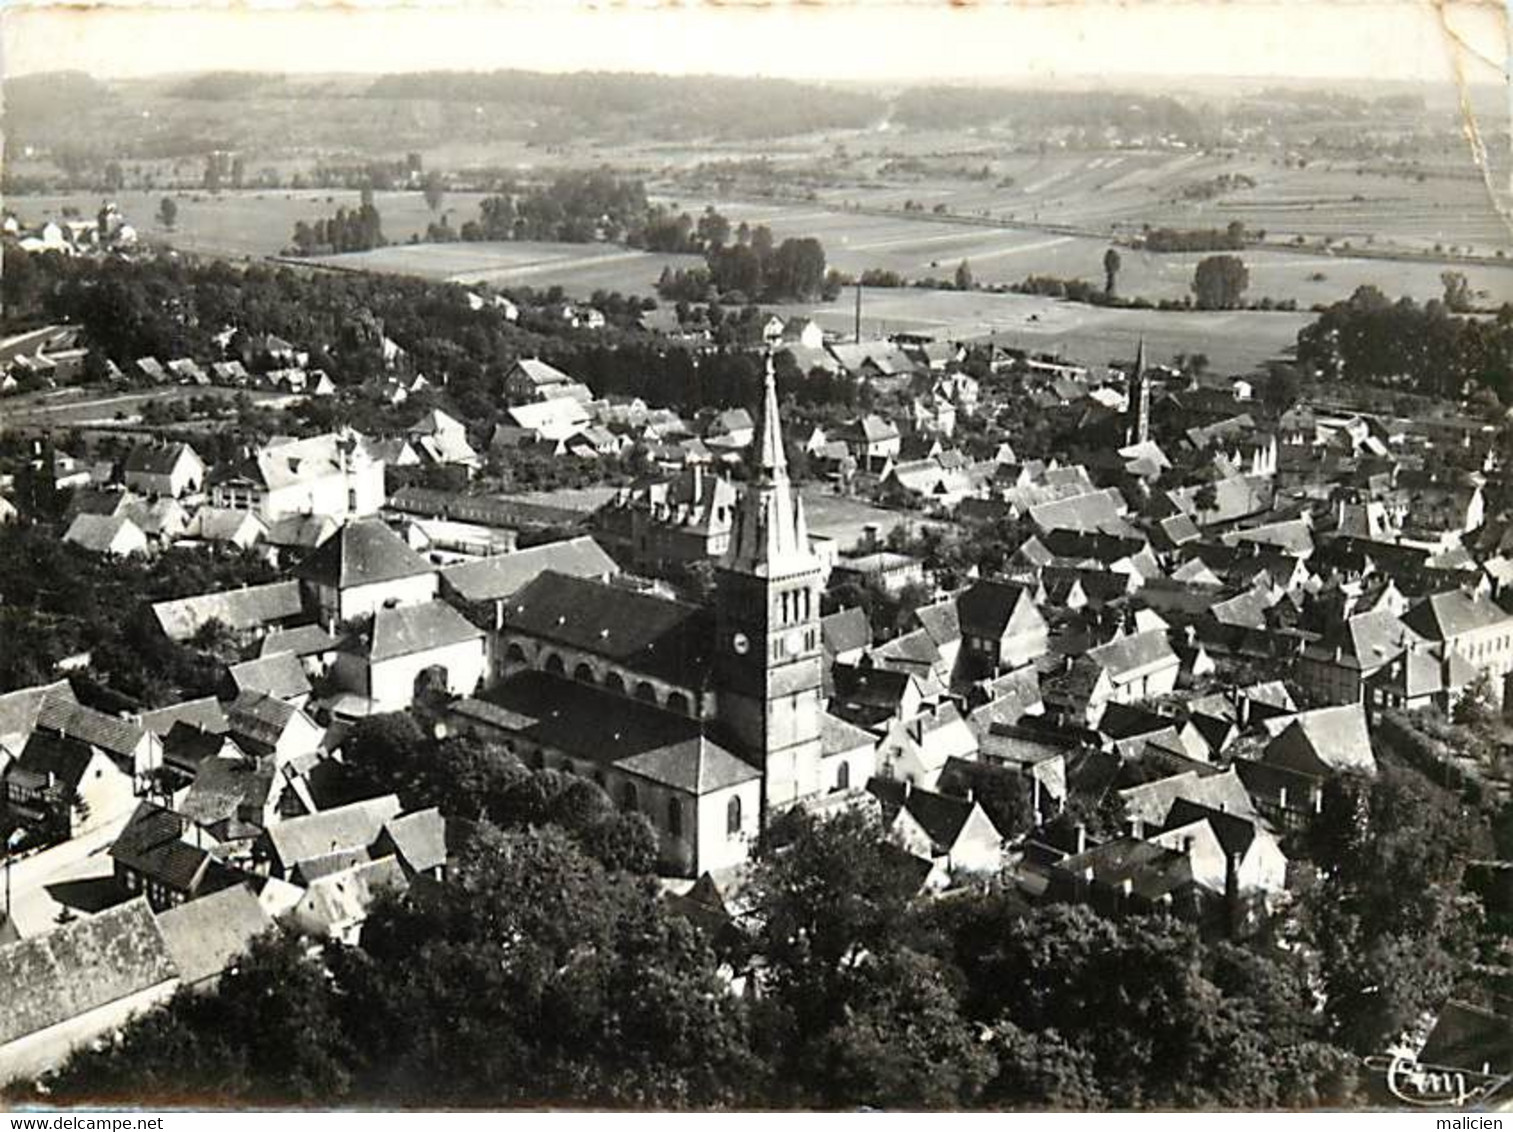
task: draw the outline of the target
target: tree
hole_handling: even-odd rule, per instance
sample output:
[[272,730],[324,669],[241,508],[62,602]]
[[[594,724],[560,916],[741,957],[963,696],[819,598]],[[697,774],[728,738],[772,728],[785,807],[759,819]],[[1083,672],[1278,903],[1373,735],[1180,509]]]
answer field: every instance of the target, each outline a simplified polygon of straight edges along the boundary
[[1242,260],[1232,255],[1207,256],[1197,264],[1192,285],[1197,305],[1201,309],[1232,309],[1240,304],[1242,296],[1249,284],[1248,269]]
[[160,203],[157,216],[161,226],[171,230],[175,227],[178,211],[178,207],[175,201],[170,197],[163,197]]
[[1104,295],[1109,296],[1114,295],[1118,273],[1122,265],[1121,256],[1116,248],[1111,247],[1106,250],[1103,259],[1103,266],[1105,277]]
[[1473,293],[1466,275],[1461,272],[1448,270],[1441,273],[1440,277],[1444,290],[1443,300],[1446,307],[1452,312],[1463,313],[1470,311],[1473,307]]
[[438,171],[432,170],[425,175],[422,188],[423,198],[429,210],[434,213],[439,209],[445,196],[445,186],[441,175]]
[[973,289],[975,282],[968,261],[964,258],[958,266],[955,273],[954,281],[956,289],[960,291],[968,291]]
[[908,949],[869,960],[842,980],[849,984],[846,1007],[839,1020],[806,1048],[803,1060],[815,1099],[823,1107],[879,1106],[891,1109],[934,1109],[964,1106],[973,1102],[999,1066],[990,1046],[979,1040],[974,1028],[962,1018],[937,961]]

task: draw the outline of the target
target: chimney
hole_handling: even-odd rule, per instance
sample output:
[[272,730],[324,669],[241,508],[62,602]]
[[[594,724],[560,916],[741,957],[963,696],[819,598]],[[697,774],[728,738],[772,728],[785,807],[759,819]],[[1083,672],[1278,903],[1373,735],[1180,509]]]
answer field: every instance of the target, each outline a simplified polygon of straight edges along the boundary
[[862,543],[864,548],[868,550],[874,549],[878,543],[879,527],[875,524],[868,524],[863,526],[863,536]]
[[1130,817],[1126,823],[1128,836],[1135,840],[1142,840],[1144,836],[1144,824],[1143,819],[1136,817]]

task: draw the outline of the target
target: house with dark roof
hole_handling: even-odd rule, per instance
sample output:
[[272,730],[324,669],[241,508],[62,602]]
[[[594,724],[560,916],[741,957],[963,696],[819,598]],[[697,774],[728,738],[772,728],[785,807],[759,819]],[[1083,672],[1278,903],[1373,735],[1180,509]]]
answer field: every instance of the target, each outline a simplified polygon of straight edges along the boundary
[[886,779],[873,779],[867,789],[882,805],[884,822],[890,839],[910,854],[933,864],[928,887],[939,889],[976,878],[994,877],[1003,866],[1003,838],[980,805],[970,798],[961,798]]
[[409,707],[423,689],[454,695],[473,695],[486,674],[485,633],[445,602],[434,600],[422,603],[380,607],[369,621],[350,633],[337,652],[331,673],[338,687],[366,702],[371,712],[398,711]]
[[1167,632],[1163,627],[1117,636],[1112,640],[1089,649],[1073,661],[1069,670],[1048,682],[1046,686],[1046,701],[1090,728],[1097,727],[1107,706],[1112,703],[1131,704],[1172,693],[1182,662],[1171,646]]
[[499,652],[494,660],[502,677],[532,669],[604,687],[614,693],[658,704],[693,718],[704,718],[714,710],[710,688],[713,628],[707,609],[615,584],[547,571],[519,590],[506,605]]
[[325,730],[298,707],[265,693],[249,690],[239,694],[226,707],[229,732],[240,748],[253,757],[271,756],[281,765],[296,757],[315,751],[325,738]]
[[1150,835],[1152,843],[1185,850],[1193,862],[1195,880],[1212,891],[1232,897],[1256,894],[1276,896],[1285,890],[1288,862],[1277,839],[1257,815],[1240,815],[1184,798],[1175,799],[1159,832]]
[[9,819],[43,837],[64,840],[87,833],[121,817],[135,803],[134,776],[107,752],[83,738],[37,728],[18,755],[0,774],[6,813]]
[[127,456],[124,467],[124,481],[128,489],[150,496],[178,498],[198,493],[205,484],[206,465],[192,447],[183,443],[151,443],[137,445]]
[[660,867],[682,877],[727,869],[745,860],[758,829],[762,803],[761,772],[712,738],[701,721],[607,691],[604,687],[537,671],[520,671],[478,700],[464,700],[450,708],[448,728],[497,739],[529,765],[566,771],[597,782],[623,810],[645,814],[658,835]]
[[343,622],[370,615],[387,604],[409,605],[430,602],[436,597],[438,582],[436,568],[411,549],[403,540],[379,519],[364,519],[347,523],[292,571],[301,583],[309,606],[318,611],[321,621]]
[[978,736],[952,701],[924,706],[910,718],[890,722],[877,748],[877,766],[881,775],[928,789],[934,789],[947,762],[953,758],[976,758],[979,748]]
[[994,579],[984,579],[974,583],[956,597],[957,622],[960,629],[963,655],[971,658],[975,671],[982,675],[996,675],[1001,669],[1021,667],[1046,654],[1048,647],[1049,628],[1035,604],[1032,591],[1022,584]]
[[100,750],[113,760],[124,773],[139,780],[161,765],[161,739],[132,720],[104,713],[80,704],[70,695],[45,697],[36,719],[36,729],[63,737],[81,739]]
[[181,814],[143,800],[112,844],[109,852],[116,881],[129,893],[145,895],[155,912],[193,900],[203,892],[210,892],[241,883],[242,875],[213,857],[208,850],[194,843],[193,827]]

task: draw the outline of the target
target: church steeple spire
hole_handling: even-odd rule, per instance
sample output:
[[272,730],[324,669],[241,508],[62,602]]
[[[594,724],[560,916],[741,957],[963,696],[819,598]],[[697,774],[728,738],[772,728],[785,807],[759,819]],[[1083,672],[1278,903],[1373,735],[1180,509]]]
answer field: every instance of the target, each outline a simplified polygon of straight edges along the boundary
[[721,564],[727,569],[765,577],[776,577],[807,570],[813,565],[803,507],[790,485],[780,423],[774,367],[770,353],[767,359],[763,398],[753,442],[748,454],[749,481],[735,515],[729,547]]

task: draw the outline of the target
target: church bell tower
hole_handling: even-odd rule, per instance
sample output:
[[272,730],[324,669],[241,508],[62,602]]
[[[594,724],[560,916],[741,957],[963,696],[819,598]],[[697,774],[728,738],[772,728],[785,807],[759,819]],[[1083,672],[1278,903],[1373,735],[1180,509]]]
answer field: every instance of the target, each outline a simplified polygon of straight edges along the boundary
[[821,566],[810,548],[802,501],[790,486],[781,434],[774,372],[769,356],[758,427],[748,455],[748,483],[736,511],[729,546],[717,570],[715,671],[720,722],[746,755],[763,768],[765,806],[780,808],[821,790],[822,649],[820,635]]

